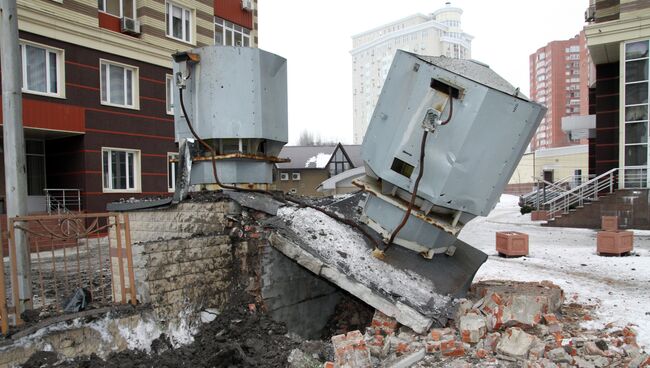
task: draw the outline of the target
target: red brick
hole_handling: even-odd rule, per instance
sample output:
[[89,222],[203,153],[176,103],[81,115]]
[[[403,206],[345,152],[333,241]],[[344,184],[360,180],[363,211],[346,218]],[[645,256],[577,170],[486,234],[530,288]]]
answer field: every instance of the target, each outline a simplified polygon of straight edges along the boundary
[[454,344],[447,349],[443,349],[442,352],[443,355],[449,357],[459,357],[464,355],[465,351],[464,346],[462,342],[455,342]]
[[476,352],[476,357],[480,359],[483,359],[487,357],[489,353],[487,350],[483,349],[478,349]]
[[335,366],[333,362],[326,362],[325,364],[324,362],[323,368],[334,368]]
[[426,352],[432,354],[441,351],[441,344],[443,344],[439,341],[428,341],[425,343],[426,351]]
[[601,219],[601,230],[608,231],[615,231],[619,230],[618,225],[618,216],[602,216]]

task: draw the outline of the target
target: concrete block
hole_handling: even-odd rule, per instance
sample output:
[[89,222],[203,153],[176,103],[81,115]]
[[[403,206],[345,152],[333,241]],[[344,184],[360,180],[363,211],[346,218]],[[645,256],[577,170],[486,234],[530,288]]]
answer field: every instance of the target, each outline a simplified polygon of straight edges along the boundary
[[462,341],[468,343],[478,343],[485,335],[487,331],[487,327],[485,318],[476,314],[471,313],[465,315],[460,318],[460,330]]
[[528,243],[528,235],[524,233],[512,231],[508,231],[504,232],[496,232],[496,249],[499,254],[509,257],[524,256],[528,255],[529,250]]
[[551,333],[557,333],[562,331],[562,325],[554,314],[544,314],[543,317],[544,321],[548,328],[548,332]]
[[597,253],[600,255],[606,254],[607,255],[619,255],[633,251],[633,231],[599,231],[597,234]]
[[606,231],[612,231],[614,232],[619,230],[618,223],[618,216],[602,216],[601,219],[601,230]]
[[533,336],[528,334],[519,328],[514,327],[506,330],[503,336],[497,345],[497,352],[503,355],[519,359],[526,359],[530,349],[535,340]]
[[550,360],[556,363],[572,363],[573,359],[570,354],[567,353],[564,349],[565,348],[556,348],[551,350],[546,353],[546,357]]
[[408,354],[406,354],[400,357],[385,363],[383,366],[391,368],[407,368],[412,366],[421,360],[425,357],[425,351],[426,350],[422,349],[415,352]]

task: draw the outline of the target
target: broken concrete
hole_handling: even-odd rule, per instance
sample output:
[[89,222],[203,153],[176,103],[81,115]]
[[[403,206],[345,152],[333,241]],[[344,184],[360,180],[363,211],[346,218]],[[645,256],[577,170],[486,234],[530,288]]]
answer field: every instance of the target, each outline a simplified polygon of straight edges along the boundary
[[507,329],[503,335],[503,337],[497,345],[497,352],[506,356],[518,359],[523,359],[527,358],[530,349],[534,342],[534,336],[528,334],[519,328],[513,327]]

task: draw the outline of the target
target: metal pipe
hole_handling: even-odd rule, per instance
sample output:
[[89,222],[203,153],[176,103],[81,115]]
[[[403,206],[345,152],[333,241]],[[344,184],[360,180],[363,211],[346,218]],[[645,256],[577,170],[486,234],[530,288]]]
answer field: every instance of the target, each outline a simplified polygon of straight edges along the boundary
[[[18,32],[18,16],[16,0],[0,0],[0,61],[2,77],[2,92],[5,177],[7,219],[17,216],[23,216],[27,214],[27,185],[25,144],[22,118],[21,67],[19,55]],[[29,303],[32,297],[30,266],[30,256],[25,234],[19,230],[14,232],[16,260],[17,284],[12,283],[12,287],[19,290],[20,305],[15,306],[21,313],[25,308],[25,303]]]

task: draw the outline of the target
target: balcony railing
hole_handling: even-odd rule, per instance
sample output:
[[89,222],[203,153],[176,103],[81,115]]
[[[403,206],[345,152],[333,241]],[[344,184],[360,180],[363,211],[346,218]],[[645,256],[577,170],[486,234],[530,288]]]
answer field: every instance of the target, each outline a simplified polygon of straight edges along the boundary
[[46,188],[44,190],[46,197],[46,206],[48,214],[59,214],[73,212],[80,212],[81,208],[80,189],[66,189]]

